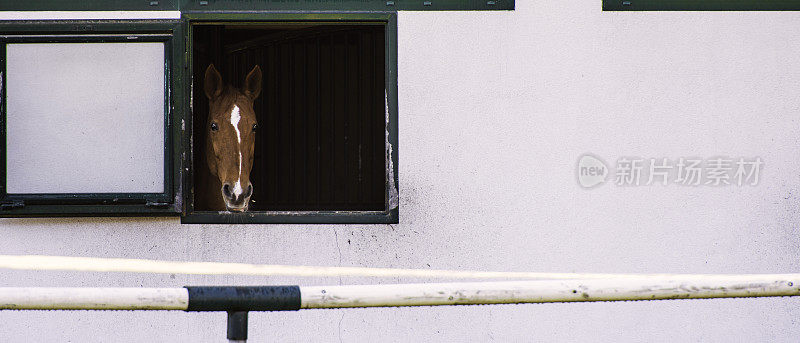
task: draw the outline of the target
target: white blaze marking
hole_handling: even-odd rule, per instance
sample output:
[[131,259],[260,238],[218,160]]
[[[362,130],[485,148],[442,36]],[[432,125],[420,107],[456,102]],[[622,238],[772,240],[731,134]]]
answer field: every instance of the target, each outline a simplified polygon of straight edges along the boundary
[[236,181],[234,189],[233,191],[234,193],[237,197],[242,194],[243,190],[241,187],[240,180],[237,180],[237,183]]
[[239,129],[238,124],[241,118],[238,106],[234,105],[231,115],[230,121],[236,133],[238,143],[237,148],[239,152],[239,171],[238,178],[234,186],[233,192],[237,197],[243,193],[243,190],[241,186],[242,160],[242,156],[240,144],[241,144],[241,134]]
[[238,106],[234,105],[233,109],[232,109],[230,121],[236,132],[238,142],[241,143],[241,140],[240,131],[238,127],[238,124],[241,118]]

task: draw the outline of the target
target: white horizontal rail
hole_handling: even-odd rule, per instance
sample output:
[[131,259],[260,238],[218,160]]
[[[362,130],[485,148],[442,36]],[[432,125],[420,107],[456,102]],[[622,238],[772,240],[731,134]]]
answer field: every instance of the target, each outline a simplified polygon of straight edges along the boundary
[[706,276],[678,278],[659,277],[612,279],[485,282],[459,283],[379,285],[335,286],[321,287],[301,287],[302,300],[300,308],[330,308],[445,305],[535,303],[558,302],[611,301],[745,297],[800,296],[800,275],[796,274],[789,278],[763,276],[759,278],[726,276],[720,277]]
[[184,288],[39,288],[0,288],[0,309],[25,310],[185,310],[188,305],[188,291]]
[[764,277],[795,278],[800,274],[634,274],[584,273],[514,272],[420,269],[308,266],[249,264],[239,263],[179,261],[111,258],[30,255],[0,255],[0,269],[33,270],[53,270],[91,272],[118,272],[211,275],[291,276],[302,277],[406,277],[452,279],[503,279],[508,280],[598,279],[634,278],[647,277],[694,280],[699,277],[726,278],[742,279],[747,278],[758,280]]
[[[611,301],[745,297],[800,296],[800,274],[790,274],[791,278],[784,275],[740,276],[698,276],[693,278],[645,277],[608,279],[522,281],[372,285],[317,286],[299,287],[300,298],[292,301],[299,301],[294,309],[452,305]],[[0,309],[31,310],[186,310],[194,303],[186,288],[0,288]],[[269,298],[284,305],[287,299]],[[239,306],[238,311],[248,311]]]

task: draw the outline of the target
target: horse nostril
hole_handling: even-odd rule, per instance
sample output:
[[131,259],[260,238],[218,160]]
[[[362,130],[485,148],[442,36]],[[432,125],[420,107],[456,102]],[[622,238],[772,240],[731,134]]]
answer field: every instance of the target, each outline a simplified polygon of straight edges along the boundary
[[232,193],[230,187],[230,185],[226,183],[226,184],[223,185],[222,190],[224,196],[229,198],[232,197]]
[[245,193],[243,197],[244,198],[250,197],[251,196],[253,192],[253,188],[252,184],[250,185],[248,185],[247,191]]

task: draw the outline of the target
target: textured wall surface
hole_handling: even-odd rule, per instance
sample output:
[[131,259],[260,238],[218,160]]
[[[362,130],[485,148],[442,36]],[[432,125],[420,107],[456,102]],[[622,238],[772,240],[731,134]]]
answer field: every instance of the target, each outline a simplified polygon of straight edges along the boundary
[[[797,115],[800,110],[800,36],[796,35],[800,13],[602,13],[599,1],[518,1],[517,11],[502,13],[400,13],[399,18],[399,122],[400,223],[396,225],[180,225],[176,218],[134,219],[0,219],[0,253],[142,258],[286,264],[465,269],[509,271],[736,273],[797,272],[800,261],[798,128]],[[289,313],[252,313],[249,332],[252,341],[307,342],[404,341],[717,341],[796,341],[800,333],[800,298],[769,298],[382,309],[320,310]],[[0,311],[0,341],[95,342],[217,342],[225,340],[225,315],[170,312],[21,312]],[[659,186],[619,187],[609,183],[587,191],[576,183],[575,168],[578,158],[587,151],[614,162],[621,156],[660,157],[760,156],[765,163],[758,186],[697,187]],[[335,284],[416,281],[412,279],[321,278],[315,279],[0,271],[0,286],[170,286],[226,284]]]

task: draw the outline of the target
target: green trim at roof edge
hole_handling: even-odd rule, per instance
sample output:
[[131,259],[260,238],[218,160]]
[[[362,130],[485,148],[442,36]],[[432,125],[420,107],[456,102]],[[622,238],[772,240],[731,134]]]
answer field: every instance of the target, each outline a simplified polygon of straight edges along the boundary
[[800,10],[800,0],[603,0],[603,10],[606,11],[795,11]]
[[449,10],[458,11],[481,10],[515,10],[515,0],[85,0],[81,1],[53,0],[0,0],[0,11],[161,11],[179,11],[196,13],[200,12],[243,11],[404,11]]

